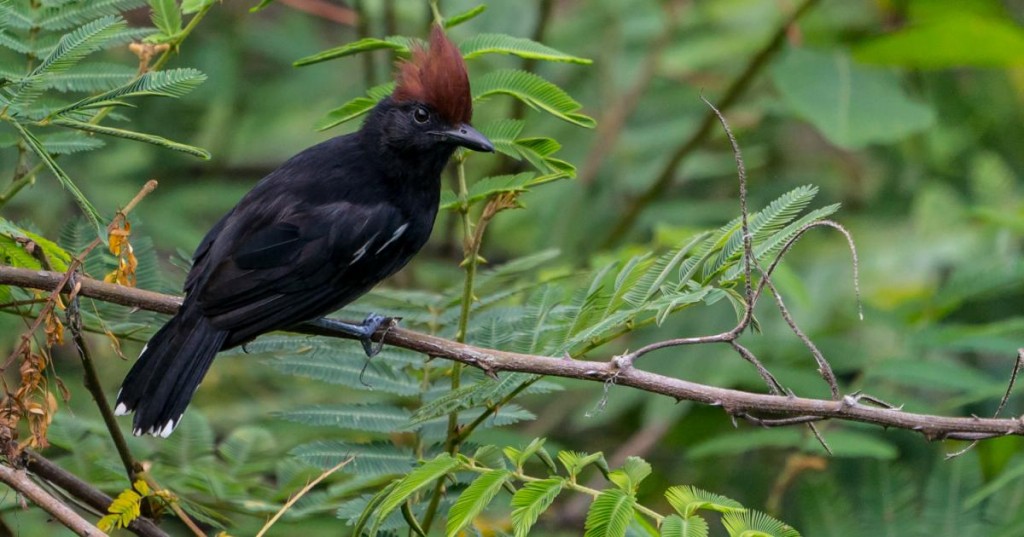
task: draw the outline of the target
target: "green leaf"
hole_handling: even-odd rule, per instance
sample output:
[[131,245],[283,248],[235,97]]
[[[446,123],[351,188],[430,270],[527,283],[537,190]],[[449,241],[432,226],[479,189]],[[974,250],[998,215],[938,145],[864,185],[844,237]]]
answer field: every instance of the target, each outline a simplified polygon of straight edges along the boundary
[[54,5],[43,8],[38,17],[36,24],[41,28],[49,30],[61,30],[82,25],[103,16],[115,15],[145,5],[145,0],[88,0],[62,5]]
[[370,531],[371,535],[375,535],[380,525],[386,517],[403,503],[414,493],[448,474],[460,466],[460,462],[446,453],[442,453],[432,460],[425,463],[411,472],[399,481],[392,492],[382,501],[376,515],[373,527]]
[[510,471],[502,469],[497,469],[482,474],[465,489],[449,510],[446,528],[446,537],[456,536],[474,520],[489,504],[511,475]]
[[57,110],[52,114],[61,115],[73,111],[103,106],[109,101],[132,97],[147,96],[180,97],[190,92],[201,83],[206,80],[206,75],[195,69],[187,68],[180,68],[146,73],[126,85],[95,95],[90,96],[77,102]]
[[612,488],[601,492],[592,503],[588,512],[585,523],[585,537],[624,537],[634,515],[635,501],[633,495],[616,488]]
[[70,154],[92,150],[99,148],[105,145],[103,140],[76,132],[59,132],[44,137],[40,139],[44,147],[51,155]]
[[592,60],[574,56],[567,54],[532,40],[503,34],[478,34],[460,43],[460,49],[467,60],[488,54],[507,54],[529,59],[557,62],[566,62],[587,65],[591,64]]
[[569,451],[560,451],[557,456],[558,460],[562,463],[571,477],[576,477],[582,469],[591,464],[595,464],[601,469],[604,474],[608,474],[608,468],[607,463],[602,452],[598,452],[591,454]]
[[[299,342],[292,342],[293,347],[289,354],[276,356],[268,362],[271,366],[280,371],[312,378],[334,384],[339,384],[358,389],[370,389],[398,395],[415,395],[421,393],[418,381],[408,375],[400,375],[385,365],[372,362],[366,365],[366,357],[356,345],[343,349],[327,347],[304,345]],[[250,345],[254,352],[263,352],[258,341]]]
[[355,98],[347,102],[340,107],[333,110],[317,122],[316,128],[322,131],[363,116],[371,110],[378,102],[392,93],[395,85],[394,81],[369,88],[367,96]]
[[652,471],[651,465],[641,457],[629,456],[622,468],[609,473],[609,479],[617,485],[623,490],[630,493],[635,493],[640,484]]
[[267,430],[259,427],[247,426],[233,430],[217,447],[217,451],[224,460],[229,464],[232,474],[239,475],[242,469],[251,463],[255,466],[261,466],[263,457],[272,455],[275,445],[275,437]]
[[512,512],[511,517],[516,537],[527,537],[531,529],[541,514],[547,510],[561,491],[565,481],[560,478],[551,478],[542,480],[528,482],[515,492],[511,501]]
[[19,133],[29,146],[55,176],[64,188],[70,192],[75,200],[93,225],[98,234],[102,235],[103,227],[101,223],[103,219],[92,204],[78,188],[62,168],[61,169],[39,140],[18,121],[9,122]]
[[506,446],[503,450],[506,456],[517,469],[521,469],[528,459],[536,453],[543,450],[544,438],[534,438],[526,447],[521,450]]
[[40,79],[36,84],[42,89],[53,89],[60,92],[87,92],[106,91],[110,89],[130,82],[136,75],[137,68],[125,65],[97,62],[88,62],[61,73],[52,73]]
[[[38,234],[20,228],[4,218],[0,217],[0,237],[8,238],[0,248],[3,252],[4,257],[10,257],[5,263],[14,266],[24,266],[30,268],[41,268],[39,260],[28,253],[23,247],[16,243],[13,239],[29,239],[42,249],[53,268],[54,271],[64,272],[68,270],[68,265],[71,261],[72,255],[52,241]],[[11,248],[17,250],[12,252]]]
[[485,4],[481,4],[451,17],[446,18],[444,22],[444,27],[447,29],[454,27],[469,21],[481,14],[488,8]]
[[181,14],[175,0],[148,0],[152,13],[151,18],[153,23],[161,32],[163,37],[170,37],[175,35],[182,30],[182,21]]
[[[471,185],[467,194],[466,205],[471,206],[496,194],[508,192],[520,192],[526,189],[527,185],[531,183],[536,176],[534,172],[524,172],[513,175],[505,175],[482,178]],[[441,204],[441,209],[456,209],[459,205],[459,200],[453,199],[448,194]]]
[[1012,18],[989,16],[957,10],[956,14],[950,13],[914,24],[906,25],[896,32],[866,41],[854,49],[854,57],[859,61],[871,63],[929,69],[945,69],[959,67],[1007,67],[1020,66],[1024,61],[1024,31]]
[[[361,537],[364,533],[365,527],[374,512],[381,503],[395,488],[399,482],[397,480],[392,482],[373,495],[366,504],[361,514],[355,523],[352,534],[357,537]],[[341,508],[339,508],[339,516],[341,513]],[[264,1],[269,2],[269,0]]]
[[317,122],[316,126],[317,130],[323,131],[354,119],[356,119],[369,112],[378,102],[366,97],[359,97],[345,103],[340,107],[330,111],[324,118]]
[[387,475],[404,475],[413,467],[414,459],[410,450],[397,447],[386,442],[378,442],[367,444],[356,444],[332,440],[325,440],[300,445],[290,451],[291,455],[308,464],[325,469],[331,468],[353,455],[353,461],[344,468],[343,472],[364,475],[380,476]]
[[181,14],[189,14],[196,13],[211,6],[212,4],[218,0],[182,0],[181,7]]
[[709,533],[709,529],[706,521],[701,516],[694,516],[684,519],[677,515],[673,514],[666,517],[662,522],[660,534],[661,537],[707,537]]
[[727,512],[722,518],[722,523],[729,533],[730,537],[801,537],[798,531],[760,511],[746,511],[744,512]]
[[519,70],[499,70],[486,74],[472,83],[474,101],[494,95],[503,94],[512,96],[520,100],[532,108],[544,111],[558,118],[585,128],[593,128],[597,123],[590,117],[578,112],[582,106],[557,86],[532,73]]
[[692,486],[676,486],[668,489],[665,494],[669,502],[679,515],[685,518],[690,518],[699,510],[710,510],[723,513],[740,512],[747,510],[740,503],[724,496],[702,490]]
[[249,9],[249,11],[253,13],[260,11],[264,9],[270,5],[274,0],[261,0],[259,4]]
[[49,73],[57,73],[67,70],[79,62],[87,55],[99,49],[118,32],[126,28],[126,22],[119,16],[102,17],[83,26],[70,33],[63,35],[54,48],[25,79],[31,79]]
[[146,143],[185,153],[206,160],[210,159],[211,155],[204,149],[172,141],[159,136],[100,125],[63,118],[53,119],[52,124],[98,134],[122,138]]
[[299,67],[370,51],[386,49],[401,52],[409,52],[409,39],[401,36],[390,36],[383,39],[371,37],[365,38],[301,58],[293,62],[294,66]]
[[887,143],[900,140],[910,135],[924,130],[934,124],[935,114],[931,108],[908,97],[900,86],[900,82],[894,73],[855,64],[848,55],[840,51],[824,52],[790,48],[772,70],[772,78],[782,97],[784,103],[798,116],[811,123],[834,144],[850,149],[858,149],[873,143]]
[[410,414],[408,410],[395,406],[382,403],[376,404],[344,405],[318,405],[302,407],[296,409],[278,413],[275,415],[286,420],[318,426],[324,426],[362,431],[390,433],[399,430],[407,423]]

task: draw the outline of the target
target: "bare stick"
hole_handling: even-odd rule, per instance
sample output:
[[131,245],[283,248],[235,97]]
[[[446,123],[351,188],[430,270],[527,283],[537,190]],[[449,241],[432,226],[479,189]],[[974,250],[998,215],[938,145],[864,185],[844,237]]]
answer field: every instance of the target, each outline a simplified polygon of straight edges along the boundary
[[311,481],[289,499],[261,529],[255,537],[263,537],[273,524],[277,522],[289,508],[290,508],[310,490],[320,482],[352,461],[355,457],[351,456],[342,462],[327,470]]
[[[915,431],[930,439],[977,439],[1011,435],[1024,436],[1024,422],[1015,418],[952,417],[904,412],[898,409],[859,404],[857,398],[850,396],[838,401],[762,394],[710,386],[648,372],[635,367],[623,368],[612,362],[585,361],[516,353],[477,347],[401,328],[391,328],[383,337],[384,343],[439,358],[451,360],[497,373],[511,371],[603,382],[614,376],[617,385],[630,387],[674,398],[728,408],[732,411],[777,415],[781,417],[814,416],[860,422]],[[80,295],[138,308],[165,313],[174,313],[181,302],[181,298],[81,278]],[[23,287],[50,290],[62,279],[60,273],[0,266],[0,284],[17,285]],[[348,339],[353,337],[310,325],[300,325],[294,332]]]
[[[65,491],[69,495],[83,502],[99,512],[107,512],[112,501],[111,497],[52,462],[31,450],[25,450],[22,461],[28,471]],[[132,521],[127,529],[142,537],[168,537],[166,533],[162,530],[149,518],[139,517]]]
[[52,496],[45,490],[33,481],[24,470],[17,470],[0,464],[0,480],[24,496],[44,510],[66,527],[78,535],[83,536],[97,537],[105,535],[102,531],[87,521],[69,507]]

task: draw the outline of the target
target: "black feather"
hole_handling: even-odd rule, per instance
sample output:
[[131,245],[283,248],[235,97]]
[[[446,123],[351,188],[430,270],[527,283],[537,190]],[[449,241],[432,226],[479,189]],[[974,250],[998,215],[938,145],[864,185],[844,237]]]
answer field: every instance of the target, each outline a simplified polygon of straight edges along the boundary
[[135,411],[134,426],[136,433],[168,434],[176,425],[217,352],[244,343],[265,332],[288,328],[323,316],[347,304],[407,264],[429,238],[438,209],[441,171],[460,142],[437,134],[456,127],[464,134],[471,127],[445,124],[436,116],[424,125],[414,119],[414,113],[422,104],[384,100],[373,111],[359,132],[325,141],[296,155],[258,183],[239,203],[212,228],[195,251],[194,264],[185,282],[186,301],[179,313],[153,337],[125,380],[118,401],[118,411]]

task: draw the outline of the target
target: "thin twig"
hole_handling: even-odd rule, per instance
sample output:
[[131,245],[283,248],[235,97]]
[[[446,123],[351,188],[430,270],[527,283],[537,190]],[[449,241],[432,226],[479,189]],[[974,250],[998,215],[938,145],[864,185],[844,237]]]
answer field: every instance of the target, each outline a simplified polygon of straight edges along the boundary
[[74,345],[83,365],[85,387],[91,393],[124,467],[130,484],[134,482],[142,469],[129,450],[127,443],[103,390],[101,382],[82,332],[82,321],[80,316],[78,291],[80,287],[77,283],[77,272],[68,283],[72,288],[66,310],[67,326],[71,333]]
[[311,481],[289,499],[261,529],[255,537],[263,537],[268,530],[283,516],[286,511],[321,481],[348,464],[355,458],[351,456],[333,467],[327,470]]

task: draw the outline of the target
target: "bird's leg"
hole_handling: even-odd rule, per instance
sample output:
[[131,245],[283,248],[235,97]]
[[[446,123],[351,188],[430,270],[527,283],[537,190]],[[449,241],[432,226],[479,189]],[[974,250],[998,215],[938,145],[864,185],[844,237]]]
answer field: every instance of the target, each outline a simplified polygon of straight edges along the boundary
[[382,325],[389,329],[400,319],[383,316],[372,312],[363,321],[360,325],[353,324],[334,319],[322,318],[309,322],[309,324],[334,332],[350,335],[358,339],[361,343],[367,356],[372,357],[380,352],[383,346],[383,338],[375,347],[372,337]]

